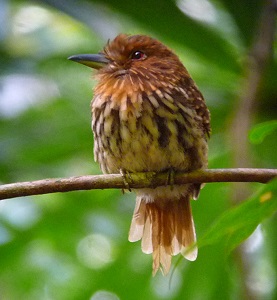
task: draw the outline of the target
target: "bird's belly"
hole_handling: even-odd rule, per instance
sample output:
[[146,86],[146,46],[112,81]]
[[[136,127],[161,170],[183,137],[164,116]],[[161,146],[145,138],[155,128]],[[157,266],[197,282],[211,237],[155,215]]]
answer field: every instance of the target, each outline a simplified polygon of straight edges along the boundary
[[100,162],[101,165],[104,164],[106,165],[109,172],[116,173],[121,169],[131,172],[156,171],[164,170],[174,166],[174,167],[182,169],[186,169],[187,167],[185,155],[178,148],[176,144],[168,146],[166,149],[160,148],[157,141],[150,141],[144,142],[148,138],[137,135],[132,137],[130,141],[122,141],[121,149],[116,151],[112,151],[106,150],[103,154],[103,162]]
[[180,139],[174,130],[174,124],[169,122],[168,127],[171,131],[155,133],[155,130],[149,131],[144,130],[142,126],[137,126],[135,130],[125,124],[121,124],[113,133],[108,135],[103,132],[99,135],[95,130],[95,143],[94,148],[95,158],[100,164],[101,168],[104,173],[118,173],[122,170],[130,172],[163,171],[172,168],[178,170],[187,171],[203,167],[206,161],[207,146],[205,140],[197,130],[186,137],[187,143],[186,149],[180,142]]
[[95,160],[99,162],[103,173],[118,173],[122,170],[132,172],[161,171],[171,168],[182,171],[189,171],[205,167],[207,163],[207,142],[202,126],[202,122],[197,115],[195,110],[189,107],[185,107],[180,102],[172,103],[166,99],[160,100],[161,104],[155,105],[150,101],[153,97],[148,96],[135,102],[128,101],[115,105],[118,101],[113,101],[109,98],[104,98],[97,95],[92,103],[92,117],[93,115],[92,127],[94,134],[94,152]]

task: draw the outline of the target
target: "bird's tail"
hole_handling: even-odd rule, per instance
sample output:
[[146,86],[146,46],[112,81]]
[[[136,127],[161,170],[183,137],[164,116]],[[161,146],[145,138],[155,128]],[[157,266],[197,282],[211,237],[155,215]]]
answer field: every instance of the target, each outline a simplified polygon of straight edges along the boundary
[[180,253],[185,256],[188,260],[195,260],[197,256],[197,248],[193,248],[190,252],[186,251],[190,245],[196,241],[196,238],[193,219],[191,211],[189,196],[182,196],[177,200],[168,201],[156,199],[152,202],[148,203],[141,197],[137,197],[129,235],[129,241],[134,242],[141,239],[142,252],[149,254],[152,253],[153,257],[153,274],[154,276],[161,266],[162,273],[165,275],[169,272],[171,264],[171,256],[176,255]]

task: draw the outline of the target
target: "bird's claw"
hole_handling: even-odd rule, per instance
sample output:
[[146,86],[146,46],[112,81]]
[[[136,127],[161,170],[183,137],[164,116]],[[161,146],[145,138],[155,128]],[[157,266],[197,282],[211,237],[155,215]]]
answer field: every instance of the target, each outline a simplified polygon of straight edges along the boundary
[[131,191],[131,189],[129,184],[132,180],[131,176],[129,172],[122,169],[120,169],[120,173],[122,177],[123,182],[125,187],[126,188],[122,189],[123,194],[125,189],[129,191],[130,193]]
[[168,170],[167,179],[166,185],[170,185],[171,190],[173,190],[174,184],[174,182],[175,172],[173,168],[171,168]]

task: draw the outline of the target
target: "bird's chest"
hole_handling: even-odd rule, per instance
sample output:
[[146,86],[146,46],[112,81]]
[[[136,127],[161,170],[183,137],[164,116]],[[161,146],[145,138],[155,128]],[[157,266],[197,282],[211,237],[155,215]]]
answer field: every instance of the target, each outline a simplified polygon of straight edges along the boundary
[[[111,99],[107,101],[96,97],[92,104],[92,127],[94,134],[94,152],[95,160],[99,162],[103,173],[117,173],[122,169],[130,172],[149,171],[158,171],[172,167],[184,170],[190,169],[191,165],[193,149],[198,147],[197,143],[202,141],[201,133],[197,128],[196,124],[190,124],[195,122],[192,112],[184,108],[187,111],[182,113],[182,109],[166,99],[162,106],[155,98],[149,99],[142,99],[133,103],[131,99],[128,99],[124,102],[116,102]],[[195,157],[198,159],[198,153]]]

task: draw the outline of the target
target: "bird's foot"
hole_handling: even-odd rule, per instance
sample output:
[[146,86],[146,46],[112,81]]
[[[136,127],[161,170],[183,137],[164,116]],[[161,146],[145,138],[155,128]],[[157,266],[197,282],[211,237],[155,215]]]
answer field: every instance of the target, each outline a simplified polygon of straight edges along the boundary
[[175,170],[172,168],[171,167],[168,171],[166,185],[170,185],[171,190],[173,190],[174,184]]
[[131,191],[131,189],[129,183],[131,183],[132,179],[130,174],[129,172],[122,169],[120,169],[120,173],[122,177],[123,182],[125,187],[126,188],[122,189],[122,193],[124,193],[125,189],[129,191],[130,193]]

